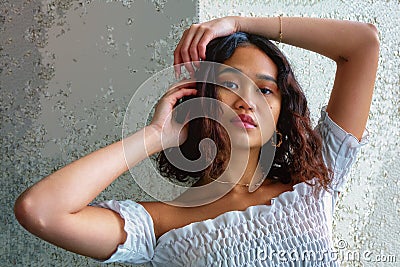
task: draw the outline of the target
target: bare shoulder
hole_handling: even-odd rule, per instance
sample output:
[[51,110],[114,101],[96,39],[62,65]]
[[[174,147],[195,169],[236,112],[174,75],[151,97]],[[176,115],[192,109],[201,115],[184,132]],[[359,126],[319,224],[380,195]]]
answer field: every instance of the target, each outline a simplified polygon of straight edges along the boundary
[[151,216],[153,221],[155,234],[157,238],[163,234],[171,229],[175,228],[175,224],[179,223],[184,216],[181,209],[177,207],[172,206],[162,202],[137,202],[144,207]]
[[201,221],[212,218],[221,213],[224,212],[220,207],[218,207],[214,204],[202,206],[194,207],[183,207],[173,206],[166,203],[160,202],[137,202],[140,204],[146,209],[153,219],[154,227],[156,238],[158,238],[165,233],[171,230],[183,227],[191,223]]

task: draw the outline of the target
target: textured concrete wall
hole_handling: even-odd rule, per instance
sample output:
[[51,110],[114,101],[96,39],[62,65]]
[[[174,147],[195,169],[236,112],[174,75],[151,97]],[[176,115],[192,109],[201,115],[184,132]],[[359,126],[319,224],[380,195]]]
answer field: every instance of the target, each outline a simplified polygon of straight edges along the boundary
[[[172,64],[172,52],[184,29],[197,19],[196,1],[178,0],[130,0],[110,1],[96,0],[67,1],[14,0],[0,2],[0,65],[1,157],[0,202],[3,208],[1,215],[1,235],[0,266],[100,266],[97,262],[57,248],[29,234],[16,222],[12,209],[16,198],[26,188],[55,170],[99,148],[121,139],[123,115],[130,99],[139,85],[155,72]],[[102,194],[97,199],[127,199],[145,200],[149,198],[135,183],[130,174],[126,172]]]
[[[370,143],[362,148],[359,158],[349,174],[350,181],[338,204],[334,225],[334,239],[338,254],[343,261],[342,266],[399,266],[400,258],[400,245],[399,200],[400,150],[399,146],[400,128],[400,28],[400,2],[396,0],[378,0],[374,1],[348,0],[337,1],[327,0],[306,0],[286,1],[276,0],[263,1],[199,0],[199,20],[203,21],[226,15],[273,16],[279,15],[347,19],[372,23],[376,25],[380,33],[381,48],[378,72],[369,121],[367,125],[370,135]],[[314,53],[284,45],[280,45],[294,66],[295,72],[308,98],[314,122],[318,119],[320,107],[327,103],[334,76],[335,66],[333,62]],[[397,256],[397,263],[389,263],[391,254]]]

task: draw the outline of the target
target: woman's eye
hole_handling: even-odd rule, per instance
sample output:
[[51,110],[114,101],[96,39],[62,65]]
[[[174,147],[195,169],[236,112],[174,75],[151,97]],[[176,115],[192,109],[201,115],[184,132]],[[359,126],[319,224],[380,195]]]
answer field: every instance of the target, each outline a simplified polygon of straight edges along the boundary
[[224,81],[226,82],[222,82],[221,85],[227,88],[232,89],[238,89],[239,87],[236,83],[229,81]]
[[272,90],[271,90],[267,88],[259,88],[259,89],[262,94],[267,94],[265,95],[272,94]]

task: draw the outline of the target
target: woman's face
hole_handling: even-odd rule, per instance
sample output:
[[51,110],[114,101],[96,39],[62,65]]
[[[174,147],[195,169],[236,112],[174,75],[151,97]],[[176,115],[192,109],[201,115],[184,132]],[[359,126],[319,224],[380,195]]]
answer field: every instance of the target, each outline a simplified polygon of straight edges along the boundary
[[230,58],[219,68],[216,79],[219,86],[217,86],[218,98],[224,103],[223,110],[228,109],[232,111],[225,112],[221,118],[233,141],[232,144],[254,147],[260,147],[270,139],[274,131],[279,116],[281,104],[281,95],[277,83],[278,70],[275,64],[264,52],[254,45],[250,45],[242,47],[238,47]]

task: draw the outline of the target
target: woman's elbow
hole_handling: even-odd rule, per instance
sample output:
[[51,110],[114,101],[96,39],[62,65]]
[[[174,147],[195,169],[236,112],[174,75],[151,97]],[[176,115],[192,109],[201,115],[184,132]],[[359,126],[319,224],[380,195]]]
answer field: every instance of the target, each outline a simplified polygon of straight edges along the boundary
[[377,30],[376,26],[370,23],[359,23],[357,27],[354,32],[357,37],[356,38],[357,41],[352,46],[350,51],[348,51],[347,56],[341,55],[336,62],[340,63],[359,62],[365,62],[365,60],[377,62],[379,55],[380,45],[378,28]]
[[374,24],[368,23],[366,23],[366,31],[365,38],[366,43],[374,49],[379,50],[380,43],[379,36],[379,32],[377,28]]
[[38,206],[36,201],[29,196],[22,194],[16,201],[14,207],[14,213],[17,220],[25,229],[34,234],[37,235],[42,232],[46,229],[46,221],[43,215]]

